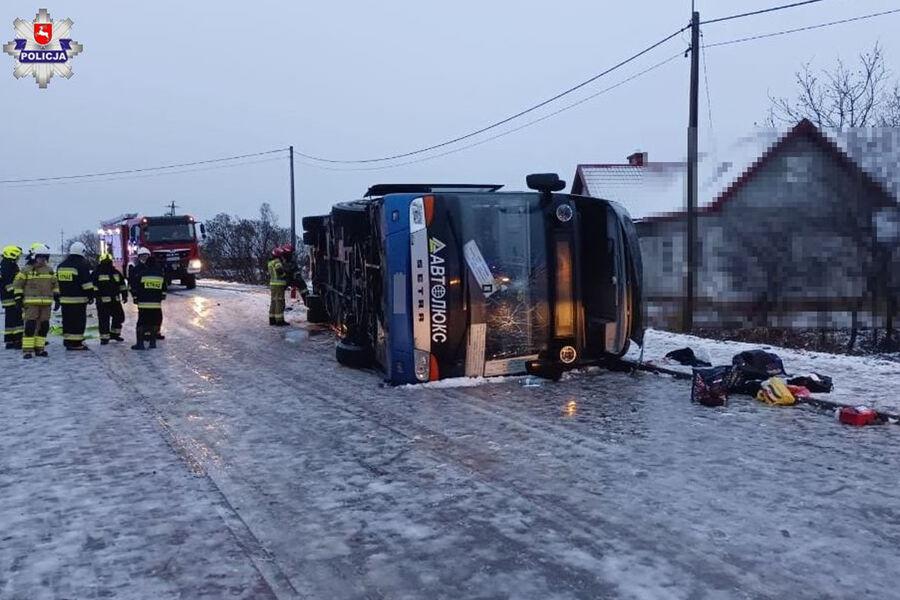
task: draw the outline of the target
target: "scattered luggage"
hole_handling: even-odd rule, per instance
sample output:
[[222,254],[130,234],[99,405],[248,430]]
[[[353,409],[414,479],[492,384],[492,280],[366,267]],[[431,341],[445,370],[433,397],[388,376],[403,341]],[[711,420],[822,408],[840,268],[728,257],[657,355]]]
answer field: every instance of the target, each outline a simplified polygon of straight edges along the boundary
[[803,386],[797,385],[793,385],[788,382],[787,387],[795,398],[811,398],[812,396],[810,390]]
[[734,382],[734,371],[732,367],[721,366],[717,367],[694,369],[691,396],[692,401],[705,406],[714,407],[727,405],[727,395]]
[[789,406],[796,403],[796,399],[782,379],[778,377],[772,377],[761,383],[761,388],[756,397],[759,401],[770,405],[785,406]]
[[793,385],[803,386],[813,393],[830,393],[833,389],[833,382],[831,377],[815,373],[793,377],[786,383]]
[[732,362],[733,366],[739,373],[743,380],[764,380],[779,375],[784,375],[785,373],[782,360],[775,354],[761,350],[751,350],[739,353],[733,357]]
[[711,363],[697,357],[692,349],[688,347],[683,348],[671,351],[666,354],[665,358],[673,360],[680,364],[695,367],[712,367]]
[[847,424],[853,426],[864,426],[876,423],[877,419],[877,413],[872,409],[865,406],[849,407],[844,406],[836,411],[836,416],[841,423]]

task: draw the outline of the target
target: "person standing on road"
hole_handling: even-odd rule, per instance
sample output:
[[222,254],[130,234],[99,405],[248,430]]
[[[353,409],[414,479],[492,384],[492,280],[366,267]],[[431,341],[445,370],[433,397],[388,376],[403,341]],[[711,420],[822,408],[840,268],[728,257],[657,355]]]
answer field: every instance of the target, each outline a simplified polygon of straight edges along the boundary
[[293,288],[297,288],[305,305],[308,292],[308,288],[306,283],[302,276],[300,267],[296,261],[294,247],[292,244],[286,244],[281,247],[282,251],[282,260],[284,265],[285,277],[288,285]]
[[125,341],[121,336],[122,326],[125,318],[122,303],[127,302],[128,294],[128,287],[123,276],[113,265],[113,256],[108,253],[102,253],[99,258],[99,263],[92,276],[92,282],[96,290],[96,297],[101,345],[107,345],[110,340]]
[[22,341],[23,358],[30,359],[35,355],[46,358],[48,355],[45,349],[47,335],[49,331],[50,308],[52,303],[54,311],[60,309],[60,292],[56,276],[48,264],[51,251],[45,244],[32,244],[33,263],[22,269],[15,278],[13,289],[17,304],[23,308],[24,330]]
[[87,310],[87,305],[94,302],[94,293],[95,289],[91,277],[90,265],[85,257],[86,248],[82,242],[75,242],[70,247],[68,256],[59,265],[57,269],[57,277],[60,289],[60,301],[62,308],[63,339],[66,350],[73,351],[83,351],[89,349],[84,345]]
[[144,341],[149,341],[149,348],[156,348],[160,325],[162,321],[162,303],[166,296],[166,283],[163,271],[152,258],[149,249],[141,247],[137,253],[139,263],[130,269],[129,284],[133,299],[138,308],[138,319],[136,327],[136,344],[130,347],[134,350],[145,350]]
[[272,258],[268,263],[268,273],[271,297],[269,317],[269,322],[270,326],[286,326],[289,324],[284,320],[285,302],[285,291],[288,283],[287,276],[283,259],[283,249],[277,246],[272,252]]
[[6,349],[21,349],[22,343],[22,337],[24,329],[21,308],[16,302],[13,290],[15,277],[19,272],[18,260],[22,254],[22,248],[11,245],[3,248],[0,264],[0,303],[4,311],[5,320],[4,325],[4,340]]

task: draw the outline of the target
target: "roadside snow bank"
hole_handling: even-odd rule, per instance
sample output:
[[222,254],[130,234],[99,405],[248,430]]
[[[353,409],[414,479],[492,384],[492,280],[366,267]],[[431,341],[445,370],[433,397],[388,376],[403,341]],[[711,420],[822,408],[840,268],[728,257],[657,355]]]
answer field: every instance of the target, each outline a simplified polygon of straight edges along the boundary
[[[685,347],[691,347],[698,356],[708,360],[714,365],[730,365],[734,355],[744,350],[761,349],[776,353],[783,361],[786,371],[790,376],[814,372],[833,377],[835,387],[832,393],[816,395],[837,403],[854,406],[864,404],[881,411],[895,414],[900,413],[900,364],[875,357],[847,356],[738,342],[713,340],[684,334],[648,329],[645,336],[644,363],[690,374],[691,368],[665,358],[665,354],[672,350]],[[636,362],[640,356],[640,348],[633,345],[624,359]]]

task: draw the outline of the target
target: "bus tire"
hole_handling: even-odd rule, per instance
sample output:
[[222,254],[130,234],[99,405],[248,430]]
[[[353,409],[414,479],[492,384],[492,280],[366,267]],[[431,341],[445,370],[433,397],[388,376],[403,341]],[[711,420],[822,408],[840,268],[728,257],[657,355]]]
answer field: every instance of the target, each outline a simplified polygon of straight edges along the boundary
[[339,364],[352,368],[362,369],[369,368],[372,364],[374,360],[373,353],[369,347],[358,345],[342,339],[336,346],[336,359]]
[[308,294],[305,301],[307,308],[307,322],[315,324],[323,324],[329,322],[329,316],[324,304],[324,300],[321,296],[313,294]]

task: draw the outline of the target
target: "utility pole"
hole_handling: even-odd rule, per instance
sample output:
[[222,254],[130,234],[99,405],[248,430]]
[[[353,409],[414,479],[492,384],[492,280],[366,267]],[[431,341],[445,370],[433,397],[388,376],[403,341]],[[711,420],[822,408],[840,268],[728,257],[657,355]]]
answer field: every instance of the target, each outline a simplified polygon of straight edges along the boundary
[[173,200],[168,206],[169,210],[169,216],[176,216],[176,210],[177,206]]
[[697,199],[698,191],[697,174],[698,152],[698,102],[699,94],[700,16],[698,11],[693,11],[691,23],[691,70],[689,120],[687,150],[687,183],[686,264],[687,270],[686,274],[682,325],[685,332],[690,332],[693,328],[693,321],[695,305],[696,277],[697,258],[696,254],[697,238]]
[[297,243],[296,230],[295,203],[294,163],[294,148],[292,144],[289,148],[290,176],[290,191],[291,237],[291,243],[294,247],[296,252]]
[[65,254],[64,241],[64,231],[62,228],[60,231],[60,254]]

